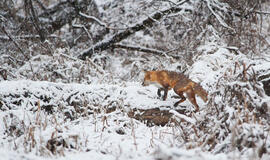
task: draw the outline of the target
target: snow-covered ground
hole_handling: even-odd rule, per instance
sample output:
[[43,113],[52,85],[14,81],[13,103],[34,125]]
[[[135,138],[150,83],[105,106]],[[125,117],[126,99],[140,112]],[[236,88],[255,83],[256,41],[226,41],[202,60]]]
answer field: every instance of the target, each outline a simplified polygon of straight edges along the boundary
[[[133,107],[147,109],[151,107],[168,106],[172,106],[174,99],[170,98],[166,101],[162,101],[156,97],[156,88],[152,87],[143,87],[138,83],[128,83],[124,86],[110,85],[94,85],[70,84],[28,81],[23,80],[21,81],[6,81],[0,82],[0,94],[4,96],[4,100],[5,104],[14,103],[7,105],[13,107],[6,110],[5,105],[0,106],[3,111],[0,114],[1,151],[0,152],[2,158],[7,159],[87,159],[98,159],[102,160],[107,159],[178,159],[214,159],[238,159],[240,155],[237,151],[227,154],[212,154],[204,152],[199,147],[191,150],[185,150],[188,146],[179,140],[179,137],[182,133],[181,129],[172,125],[161,127],[162,126],[148,127],[142,123],[127,116],[127,111]],[[106,106],[115,104],[118,107],[123,107],[124,111],[117,110],[108,114],[103,111],[85,116],[77,116],[77,119],[72,121],[65,117],[65,111],[73,107],[67,102],[72,101],[81,101],[86,98],[86,107]],[[55,150],[58,156],[52,156],[48,146],[48,141],[52,139],[65,143],[58,146]],[[55,105],[60,108],[54,108],[52,114],[47,114],[44,109],[38,110],[39,105],[35,103],[39,101],[43,95],[44,99],[40,101],[40,106]],[[241,156],[241,159],[250,159],[256,151],[249,151],[245,158]],[[18,96],[11,99],[5,98],[9,94]],[[190,105],[188,101],[183,105]],[[46,156],[40,158],[38,155]],[[50,99],[46,101],[44,97]],[[204,106],[200,102],[199,106]],[[18,131],[11,131],[13,129]],[[76,97],[75,95],[81,95]],[[16,100],[21,102],[15,102]]]
[[[180,114],[174,110],[184,107],[191,113],[194,109],[190,102],[186,101],[176,108],[172,107],[177,100],[173,98],[174,92],[170,91],[167,101],[160,100],[156,93],[157,89],[153,86],[143,87],[140,79],[136,82],[125,82],[117,84],[100,84],[56,83],[44,81],[19,80],[15,81],[0,81],[0,120],[0,145],[1,149],[0,154],[4,159],[87,159],[130,159],[214,159],[257,159],[259,150],[264,146],[269,149],[270,142],[267,137],[269,128],[267,118],[260,118],[261,122],[251,121],[252,115],[248,114],[244,108],[243,116],[239,109],[230,107],[226,99],[222,99],[222,95],[217,95],[213,98],[211,103],[221,103],[225,105],[224,115],[228,114],[227,120],[219,113],[213,113],[215,109],[210,107],[210,101],[207,105],[201,99],[197,98],[201,111],[190,115]],[[189,71],[190,78],[198,82],[209,92],[210,99],[219,88],[215,88],[220,78],[233,69],[236,62],[245,60],[245,56],[231,56],[227,50],[221,48],[211,55],[199,57]],[[149,127],[143,123],[128,116],[128,112],[135,108],[142,109],[160,108],[162,110],[169,110],[174,116],[184,120],[166,125]],[[263,95],[264,99],[260,98],[256,101],[256,105],[268,101],[269,97]],[[257,63],[255,69],[260,70],[264,68],[260,61],[251,61]],[[215,132],[216,144],[209,141]],[[254,143],[255,148],[249,148],[246,143]],[[269,154],[263,154],[262,159],[270,159]],[[244,86],[250,84],[247,82],[238,82]],[[251,97],[256,96],[256,92],[251,91]],[[244,149],[240,151],[238,145],[243,145]],[[237,140],[239,135],[242,139],[239,144]],[[227,76],[232,78],[237,77],[232,74]],[[243,73],[240,69],[235,73]],[[258,136],[265,137],[261,140]],[[234,84],[222,84],[226,86]],[[223,92],[222,86],[219,92]],[[239,117],[235,118],[236,112]]]
[[[65,157],[58,157],[58,159],[86,159],[91,156],[94,159],[153,159],[154,156],[172,156],[162,152],[161,147],[165,148],[174,154],[176,157],[182,154],[188,158],[193,152],[183,153],[183,150],[178,153],[172,147],[180,145],[175,139],[177,133],[174,127],[167,126],[165,127],[149,127],[136,120],[132,119],[127,116],[127,112],[133,107],[146,109],[150,107],[168,106],[172,106],[174,99],[170,98],[166,101],[162,101],[156,97],[156,88],[152,87],[143,87],[138,83],[128,83],[124,86],[110,85],[94,85],[70,84],[28,81],[22,80],[20,81],[4,81],[0,83],[0,94],[5,96],[12,95],[17,95],[17,97],[7,98],[3,99],[5,104],[0,107],[4,110],[0,115],[1,136],[1,141],[2,153],[5,159],[11,159],[15,157],[19,159],[44,159],[41,157],[33,156],[33,154],[42,154],[46,157],[51,154],[47,147],[47,141],[53,138],[64,139],[66,143],[73,146],[66,148],[60,145],[58,151],[60,155],[65,155]],[[110,113],[94,113],[87,116],[78,116],[78,119],[72,121],[66,120],[64,113],[70,106],[69,101],[75,101],[79,97],[78,102],[84,99],[88,102],[87,107],[110,106],[116,105],[117,107],[124,106],[124,112],[118,111]],[[53,114],[48,114],[43,109],[39,110],[37,102],[41,99],[42,96],[44,99],[40,101],[40,106],[56,105],[60,108],[54,108]],[[6,126],[14,126],[18,132],[7,131]],[[23,151],[32,153],[24,156]],[[16,137],[19,132],[23,132],[20,137]],[[6,150],[12,150],[17,148],[17,151],[3,151]],[[26,142],[28,138],[31,138],[30,142]],[[6,104],[12,108],[6,108]],[[71,150],[70,154],[65,151]],[[51,100],[46,101],[46,97]],[[76,97],[75,95],[81,95]]]

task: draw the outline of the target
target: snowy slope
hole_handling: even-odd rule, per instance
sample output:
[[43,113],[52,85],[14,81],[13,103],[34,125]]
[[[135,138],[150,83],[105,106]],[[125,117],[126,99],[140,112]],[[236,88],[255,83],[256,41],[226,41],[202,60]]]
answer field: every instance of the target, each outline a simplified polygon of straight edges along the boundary
[[[156,88],[152,87],[143,87],[138,83],[125,83],[121,86],[115,85],[98,84],[94,85],[53,83],[49,82],[20,80],[22,81],[4,81],[0,82],[0,89],[1,101],[6,102],[1,107],[0,120],[0,125],[1,147],[3,150],[0,154],[7,159],[44,159],[38,156],[51,157],[48,159],[86,159],[90,157],[94,159],[154,159],[158,158],[171,159],[228,159],[241,157],[241,159],[249,159],[255,151],[249,151],[243,156],[237,151],[226,154],[218,154],[216,155],[201,151],[199,148],[187,151],[188,145],[179,140],[183,131],[179,128],[173,125],[162,127],[156,126],[150,128],[143,124],[127,116],[127,111],[133,108],[138,108],[147,109],[157,107],[166,109],[176,101],[169,97],[174,94],[171,91],[167,101],[162,101],[156,97]],[[69,102],[77,102],[86,103],[85,108],[93,110],[100,107],[104,107],[104,111],[98,112],[93,111],[92,114],[85,115],[81,112],[74,116],[74,120],[68,119],[65,113],[72,112],[76,108]],[[60,144],[54,151],[58,156],[52,156],[48,148],[48,141],[57,139]],[[119,110],[109,113],[105,113],[106,106],[116,106]],[[52,114],[48,113],[42,106],[53,105]],[[5,98],[9,95],[17,95],[11,99]],[[182,105],[189,105],[192,111],[192,107],[188,101]],[[11,131],[13,128],[5,126],[16,126],[15,131]],[[199,100],[199,106],[206,106]],[[7,149],[14,149],[17,151],[3,151]],[[201,117],[205,113],[201,113],[196,116]],[[38,101],[40,101],[41,111],[39,108]],[[193,117],[193,121],[198,121]]]
[[[47,147],[49,139],[64,139],[65,143],[71,144],[66,148],[60,145],[56,152],[61,155],[72,154],[71,159],[90,156],[96,159],[114,159],[118,157],[121,159],[148,159],[155,150],[159,143],[172,144],[174,136],[170,127],[161,127],[149,128],[141,123],[127,117],[126,112],[117,111],[112,113],[95,113],[85,116],[83,114],[74,116],[76,120],[71,121],[67,119],[66,112],[71,112],[75,109],[68,101],[81,101],[85,100],[87,107],[94,108],[117,105],[124,106],[123,110],[129,110],[133,107],[148,109],[147,108],[163,106],[172,106],[173,103],[169,97],[167,101],[162,101],[156,97],[156,88],[152,87],[143,87],[138,83],[128,83],[124,86],[110,85],[94,85],[70,84],[28,81],[23,80],[21,81],[4,81],[0,82],[0,94],[4,103],[0,108],[5,112],[1,112],[0,117],[4,121],[0,121],[1,131],[1,141],[2,147],[11,149],[15,147],[20,154],[15,156],[22,158],[23,152],[29,152],[34,154],[46,156],[51,155]],[[44,108],[52,104],[51,114]],[[10,127],[5,126],[14,126],[16,131],[12,132]],[[39,110],[39,105],[35,102],[40,102],[41,110]],[[29,136],[33,139],[27,143]],[[8,155],[12,156],[13,154],[5,154],[8,160]],[[29,154],[25,159],[32,158]],[[14,98],[7,95],[16,95]],[[77,154],[80,152],[87,152],[82,154]],[[106,117],[106,122],[103,118]]]
[[[90,156],[94,159],[210,159],[250,159],[250,157],[258,158],[259,149],[263,147],[269,148],[270,142],[267,135],[269,127],[267,114],[262,114],[260,108],[256,108],[251,111],[246,108],[241,108],[242,103],[236,97],[231,104],[230,96],[226,99],[222,94],[233,92],[232,88],[241,85],[238,89],[254,98],[254,105],[260,105],[269,101],[269,97],[256,90],[261,89],[261,84],[243,80],[243,64],[254,64],[253,69],[259,72],[265,69],[266,61],[248,61],[245,55],[234,56],[224,48],[217,49],[214,54],[207,54],[209,45],[202,56],[195,57],[196,61],[187,72],[191,79],[200,83],[209,93],[209,103],[204,103],[199,97],[197,99],[201,112],[193,113],[194,108],[187,100],[176,108],[172,105],[178,100],[170,97],[176,94],[171,90],[166,101],[161,100],[156,96],[157,89],[153,86],[143,87],[140,82],[124,82],[112,84],[103,84],[93,83],[89,85],[74,83],[56,83],[44,81],[21,80],[15,81],[0,81],[0,88],[0,138],[1,156],[7,159],[42,159],[46,157],[50,159],[86,159]],[[143,123],[129,117],[128,112],[134,108],[143,109],[159,108],[163,110],[169,110],[179,122],[169,124],[163,127],[159,126],[148,127]],[[189,115],[180,114],[174,110],[182,108],[193,114]],[[263,154],[262,159],[269,159],[269,154]],[[248,90],[244,87],[256,87],[255,90]],[[247,77],[253,77],[249,69]],[[256,148],[250,148],[249,144],[254,144]],[[235,69],[236,63],[240,63],[233,74]],[[259,113],[263,117],[255,117]]]

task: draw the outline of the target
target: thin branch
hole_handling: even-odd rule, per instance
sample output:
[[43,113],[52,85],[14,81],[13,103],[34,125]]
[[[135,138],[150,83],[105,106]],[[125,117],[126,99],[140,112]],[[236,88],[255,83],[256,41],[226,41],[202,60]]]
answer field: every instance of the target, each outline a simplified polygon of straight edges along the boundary
[[28,1],[30,8],[31,13],[32,17],[31,15],[32,18],[31,18],[33,22],[34,26],[35,27],[37,31],[40,36],[41,41],[44,42],[46,38],[46,35],[42,27],[41,26],[39,19],[36,14],[34,9],[32,0],[30,0]]
[[262,11],[258,11],[254,10],[253,13],[262,14],[266,15],[270,15],[270,12]]
[[107,24],[103,22],[97,18],[93,16],[87,15],[81,12],[79,12],[79,15],[83,17],[94,21],[98,23],[99,25],[107,28]]
[[[18,36],[13,36],[13,39],[19,40],[22,39],[38,39],[41,37],[38,35],[22,35]],[[8,36],[0,35],[0,40],[7,41],[7,40],[11,40]],[[60,39],[62,38],[56,35],[51,35],[46,37],[49,38]]]
[[79,25],[74,23],[73,22],[72,27],[77,28],[81,28],[85,31],[87,35],[89,40],[93,40],[92,36],[91,35],[87,29],[84,25]]
[[15,41],[13,37],[6,31],[4,26],[2,26],[1,29],[9,38],[19,50],[26,59],[29,60],[29,57],[27,57],[23,50],[22,50],[20,46],[17,42],[18,41]]
[[167,51],[167,52],[155,49],[148,48],[144,47],[140,47],[127,45],[119,44],[115,44],[114,43],[113,48],[118,48],[130,50],[137,51],[141,52],[150,53],[160,56],[163,56],[167,58],[173,58],[178,59],[179,57],[180,56],[172,55],[168,55],[168,53],[175,51],[173,50]]
[[170,0],[156,0],[162,2],[167,2],[173,5],[178,5],[176,3]]
[[104,22],[103,22],[96,17],[84,14],[85,13],[79,12],[79,15],[83,17],[84,18],[86,18],[90,20],[94,21],[101,26],[108,29],[115,30],[124,30],[128,28],[121,28],[111,27],[107,24]]
[[226,28],[234,31],[234,29],[232,28],[227,24],[226,23],[221,17],[220,15],[216,13],[212,7],[210,2],[208,1],[206,1],[207,6],[208,8],[211,12],[216,18],[222,26]]
[[33,0],[36,1],[38,5],[39,5],[42,10],[46,12],[47,10],[47,9],[44,5],[40,0]]
[[[4,26],[2,26],[1,29],[10,39],[19,50],[25,58],[26,60],[30,60],[30,59],[24,52],[21,48],[17,42],[17,41],[14,40],[10,34],[6,31]],[[34,75],[35,75],[35,71],[34,73],[31,61],[29,61],[30,68]]]
[[151,53],[161,56],[164,56],[165,52],[158,50],[149,48],[141,47],[132,46],[119,44],[115,44],[114,43],[113,48],[118,48],[130,50],[142,52]]

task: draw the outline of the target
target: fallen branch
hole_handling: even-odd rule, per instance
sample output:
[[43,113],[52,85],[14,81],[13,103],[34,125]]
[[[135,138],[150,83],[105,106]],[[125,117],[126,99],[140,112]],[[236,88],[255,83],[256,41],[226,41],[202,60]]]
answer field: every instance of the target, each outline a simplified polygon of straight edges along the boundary
[[[171,110],[164,106],[164,108],[162,109],[158,108],[144,109],[140,109],[134,108],[129,111],[128,114],[129,117],[144,122],[148,126],[160,125],[163,126],[171,122],[188,122],[192,124],[195,123],[191,118],[187,117],[187,114],[190,114],[185,108],[181,109],[176,109],[175,111],[171,111]],[[181,117],[176,119],[174,114],[181,115]]]
[[148,48],[142,47],[132,46],[119,44],[115,44],[114,43],[113,48],[118,48],[130,50],[142,52],[151,53],[161,56],[165,54],[165,52],[159,50]]
[[179,6],[184,4],[190,0],[184,0],[184,1],[177,3],[178,4],[162,11],[158,11],[153,14],[147,18],[136,24],[131,27],[119,32],[107,39],[105,39],[97,43],[91,47],[83,51],[79,56],[80,59],[85,60],[87,56],[88,57],[91,57],[93,53],[103,51],[113,47],[114,44],[121,41],[122,40],[137,32],[138,31],[142,30],[148,27],[152,27],[155,22],[159,20],[164,16],[169,14],[178,12],[182,10],[184,8],[180,8]]

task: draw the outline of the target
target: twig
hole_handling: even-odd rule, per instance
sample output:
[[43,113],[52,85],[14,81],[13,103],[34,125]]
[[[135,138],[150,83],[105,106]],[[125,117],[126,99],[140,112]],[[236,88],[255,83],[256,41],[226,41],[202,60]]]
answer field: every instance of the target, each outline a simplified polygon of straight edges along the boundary
[[107,24],[103,22],[97,18],[93,16],[87,15],[81,12],[79,12],[79,15],[85,18],[90,19],[96,22],[100,25],[104,27],[107,27]]
[[83,17],[94,21],[98,23],[96,24],[100,24],[99,25],[104,27],[105,28],[115,30],[124,30],[128,28],[121,28],[111,27],[107,24],[104,22],[103,22],[97,18],[93,16],[88,15],[81,12],[79,12],[79,15]]
[[42,10],[46,12],[47,10],[47,9],[44,5],[40,0],[33,0],[36,1],[38,5],[39,5]]
[[258,11],[254,10],[253,13],[261,14],[270,15],[270,12],[262,11]]
[[86,27],[84,25],[80,25],[73,23],[72,26],[76,28],[81,28],[85,31],[87,35],[90,40],[94,40],[93,39],[91,35],[88,31]]
[[208,8],[211,12],[216,18],[222,26],[226,28],[234,31],[234,29],[229,26],[228,27],[228,23],[227,25],[222,18],[221,17],[221,16],[216,13],[209,2],[210,1],[206,1],[207,6]]
[[162,2],[167,2],[171,4],[176,5],[176,3],[170,0],[156,0]]

